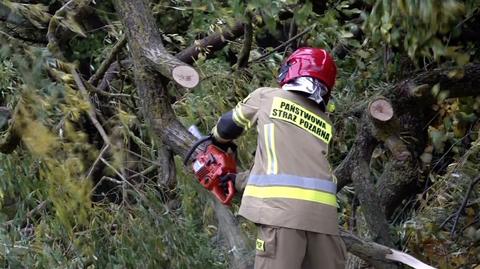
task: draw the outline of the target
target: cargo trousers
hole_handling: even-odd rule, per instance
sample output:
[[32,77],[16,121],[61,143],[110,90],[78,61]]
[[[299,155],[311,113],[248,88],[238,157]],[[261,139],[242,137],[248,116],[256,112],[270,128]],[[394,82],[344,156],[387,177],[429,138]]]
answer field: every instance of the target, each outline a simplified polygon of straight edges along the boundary
[[344,243],[340,236],[279,227],[260,225],[258,228],[258,235],[256,243],[255,269],[315,269],[319,268],[324,269],[344,269],[347,251]]

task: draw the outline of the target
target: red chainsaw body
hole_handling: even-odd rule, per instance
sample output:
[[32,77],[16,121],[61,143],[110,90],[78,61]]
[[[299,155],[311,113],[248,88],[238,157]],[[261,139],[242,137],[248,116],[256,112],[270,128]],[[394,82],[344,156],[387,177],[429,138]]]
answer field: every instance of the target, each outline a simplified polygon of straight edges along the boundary
[[193,164],[193,170],[201,185],[205,187],[207,190],[211,191],[222,204],[229,205],[235,194],[235,188],[232,180],[227,180],[227,184],[226,188],[221,186],[222,178],[226,177],[235,176],[237,171],[236,168],[236,161],[234,153],[229,153],[224,151],[212,144],[207,146],[206,150],[197,155]]

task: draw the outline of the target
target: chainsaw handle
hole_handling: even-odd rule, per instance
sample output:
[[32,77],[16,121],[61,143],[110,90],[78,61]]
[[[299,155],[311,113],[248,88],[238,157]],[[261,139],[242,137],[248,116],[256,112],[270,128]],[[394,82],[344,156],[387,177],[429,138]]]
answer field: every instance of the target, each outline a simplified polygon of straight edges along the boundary
[[[222,150],[226,151],[217,145],[219,143],[214,143],[215,140],[212,134],[209,135],[201,138],[194,143],[186,155],[183,162],[186,167],[192,155],[199,146],[209,140],[211,140],[213,144]],[[237,146],[236,144],[232,142],[224,143],[228,150],[229,147],[235,155],[235,159],[237,156]]]
[[235,193],[235,189],[234,184],[232,180],[230,180],[226,182],[226,193],[225,190],[222,186],[218,185],[214,186],[212,190],[212,192],[214,195],[222,204],[230,206],[231,202],[234,197]]
[[199,146],[203,143],[209,140],[212,140],[213,138],[212,134],[207,136],[203,137],[196,141],[192,146],[186,155],[185,159],[184,157],[184,162],[183,162],[186,167],[190,159],[192,155]]

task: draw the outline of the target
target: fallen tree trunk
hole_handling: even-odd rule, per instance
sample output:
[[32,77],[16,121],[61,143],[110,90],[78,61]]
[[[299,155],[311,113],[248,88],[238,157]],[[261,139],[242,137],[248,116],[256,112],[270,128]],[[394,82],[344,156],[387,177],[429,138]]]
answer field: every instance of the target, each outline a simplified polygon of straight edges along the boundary
[[[195,139],[177,119],[169,102],[169,97],[165,87],[165,80],[156,72],[159,72],[158,66],[164,63],[159,61],[167,61],[173,57],[164,51],[160,35],[154,24],[153,16],[148,8],[148,2],[144,0],[115,0],[114,4],[118,14],[126,30],[126,34],[134,67],[135,82],[139,95],[142,107],[142,113],[154,132],[155,138],[162,149],[167,145],[175,153],[184,157]],[[234,250],[244,249],[247,241],[245,236],[239,230],[238,226],[234,226],[234,232],[226,228],[219,231],[225,240],[227,249]],[[236,222],[232,213],[223,207],[215,206],[215,212],[218,220],[225,226]],[[232,268],[247,268],[247,264],[243,258],[244,251],[233,253]],[[165,182],[172,183],[167,174],[158,176]],[[152,51],[162,53],[161,58],[151,54]],[[167,166],[161,169],[166,172],[171,171]],[[168,65],[161,70],[166,70],[172,66]]]

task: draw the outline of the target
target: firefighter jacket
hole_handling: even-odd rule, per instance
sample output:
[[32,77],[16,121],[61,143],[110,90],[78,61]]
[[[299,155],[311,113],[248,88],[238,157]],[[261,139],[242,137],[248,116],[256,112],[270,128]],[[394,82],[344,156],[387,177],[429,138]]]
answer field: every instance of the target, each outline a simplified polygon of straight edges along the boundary
[[258,133],[257,147],[254,164],[249,176],[243,195],[239,213],[254,223],[338,235],[336,191],[336,183],[332,174],[327,158],[328,145],[332,138],[332,124],[317,104],[300,93],[274,88],[258,88],[241,102],[231,111],[224,114],[212,131],[215,138],[223,142],[237,138],[244,130],[256,125]]

